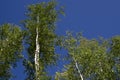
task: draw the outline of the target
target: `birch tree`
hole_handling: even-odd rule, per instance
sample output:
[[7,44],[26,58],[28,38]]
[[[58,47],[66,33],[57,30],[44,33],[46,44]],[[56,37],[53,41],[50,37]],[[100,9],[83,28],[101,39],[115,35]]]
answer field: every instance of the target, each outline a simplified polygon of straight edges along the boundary
[[55,31],[55,27],[56,27],[55,23],[57,20],[58,12],[55,8],[56,6],[56,2],[52,1],[48,2],[44,2],[31,5],[28,8],[27,17],[29,17],[25,20],[24,25],[26,29],[27,33],[26,38],[26,42],[28,46],[27,47],[27,52],[28,58],[24,60],[24,63],[23,63],[26,69],[27,77],[26,79],[29,80],[42,80],[46,77],[47,78],[45,69],[47,66],[55,63],[56,56],[55,55],[55,37],[56,39]]
[[10,24],[2,24],[4,25],[0,25],[0,80],[7,80],[13,77],[12,75],[11,68],[14,68],[16,66],[16,62],[22,57],[21,53],[22,49],[22,46],[23,34],[21,30],[18,26]]
[[76,36],[73,36],[72,33],[68,32],[64,39],[63,40],[61,46],[68,51],[68,60],[71,62],[67,65],[65,65],[64,71],[61,73],[57,72],[56,77],[57,77],[56,80],[62,80],[60,79],[71,80],[84,80],[88,79],[93,80],[115,80],[116,78],[115,79],[115,74],[109,58],[109,57],[108,53],[109,54],[107,50],[108,50],[107,43],[109,43],[105,40],[101,41],[103,40],[99,40],[93,39],[89,40],[81,36],[80,34]]

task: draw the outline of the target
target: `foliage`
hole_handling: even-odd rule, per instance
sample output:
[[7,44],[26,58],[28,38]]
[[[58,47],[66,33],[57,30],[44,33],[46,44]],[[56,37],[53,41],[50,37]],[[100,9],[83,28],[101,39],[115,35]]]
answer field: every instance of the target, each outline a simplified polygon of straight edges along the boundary
[[21,53],[22,49],[22,44],[23,34],[19,27],[15,25],[9,24],[4,24],[0,26],[0,79],[5,80],[10,79],[8,78],[12,77],[12,75],[10,71],[11,68],[16,66],[16,62],[22,57]]
[[[26,42],[28,45],[27,49],[28,55],[28,59],[25,59],[23,64],[24,64],[25,68],[26,66],[27,79],[31,80],[35,79],[35,67],[34,63],[36,43],[35,44],[36,36],[36,28],[38,27],[39,34],[39,38],[40,52],[39,50],[40,58],[39,56],[40,60],[40,72],[39,72],[41,77],[46,75],[45,69],[47,66],[48,65],[54,64],[56,59],[55,50],[55,41],[56,37],[55,30],[55,25],[56,27],[55,23],[57,20],[58,13],[56,9],[55,10],[56,4],[56,2],[55,1],[46,2],[45,4],[45,2],[31,5],[28,8],[27,18],[28,17],[24,22],[24,25],[26,29],[27,33],[26,38]],[[39,21],[37,21],[37,18],[39,18]]]
[[[62,46],[67,50],[69,55],[69,59],[71,60],[71,63],[65,66],[65,71],[62,71],[64,72],[62,73],[57,73],[57,75],[55,76],[59,77],[55,80],[62,80],[59,78],[64,78],[66,80],[79,80],[81,79],[77,69],[75,65],[77,61],[77,63],[79,68],[82,76],[83,76],[84,79],[97,80],[103,80],[105,79],[110,80],[114,80],[116,79],[115,75],[115,71],[113,69],[114,65],[111,65],[110,59],[111,59],[109,55],[111,54],[109,53],[108,52],[108,46],[107,44],[108,42],[104,40],[104,41],[92,39],[93,40],[89,40],[81,36],[80,34],[75,37],[74,38],[70,32],[66,33],[68,34],[63,40]],[[63,73],[66,73],[68,74],[65,77],[64,74]]]
[[110,41],[110,56],[112,59],[111,63],[112,61],[113,63],[113,67],[116,69],[114,69],[116,74],[116,78],[119,79],[120,79],[120,36],[114,36]]

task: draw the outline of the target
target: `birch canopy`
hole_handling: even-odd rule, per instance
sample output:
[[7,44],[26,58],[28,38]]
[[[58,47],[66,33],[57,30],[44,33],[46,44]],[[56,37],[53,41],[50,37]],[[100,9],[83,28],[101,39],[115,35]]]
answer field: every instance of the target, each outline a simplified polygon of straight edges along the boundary
[[[72,33],[68,32],[67,35],[68,36],[65,36],[62,42],[62,47],[68,51],[68,57],[67,59],[71,62],[67,65],[65,65],[64,71],[61,73],[57,72],[56,75],[56,80],[62,80],[60,79],[69,80],[84,80],[88,79],[93,80],[105,80],[103,79],[109,80],[107,79],[111,80],[115,80],[115,73],[113,69],[113,67],[115,66],[111,65],[110,59],[114,59],[108,55],[110,55],[111,54],[107,52],[108,48],[107,45],[107,41],[105,40],[101,41],[103,40],[99,40],[93,39],[89,40],[85,38],[80,35],[73,36]],[[117,44],[116,45],[117,47]],[[65,75],[66,74],[68,75]]]
[[[55,63],[55,38],[56,36],[54,30],[55,32],[55,25],[56,27],[55,22],[57,21],[57,17],[58,13],[56,9],[55,10],[56,4],[54,1],[51,1],[47,3],[42,2],[44,3],[39,3],[31,5],[28,7],[28,11],[26,15],[27,15],[28,18],[26,19],[24,23],[26,30],[27,33],[26,38],[26,42],[28,45],[27,49],[28,59],[26,59],[24,60],[24,64],[26,68],[26,72],[28,75],[28,79],[31,80],[35,79],[35,77],[39,72],[39,76],[40,78],[38,79],[43,79],[41,78],[45,76],[45,67],[48,67],[46,66],[52,64],[50,63]],[[39,70],[37,72],[36,68],[37,70],[36,64],[40,65],[39,66]],[[35,54],[36,49],[37,51]],[[37,78],[36,80],[38,80]]]

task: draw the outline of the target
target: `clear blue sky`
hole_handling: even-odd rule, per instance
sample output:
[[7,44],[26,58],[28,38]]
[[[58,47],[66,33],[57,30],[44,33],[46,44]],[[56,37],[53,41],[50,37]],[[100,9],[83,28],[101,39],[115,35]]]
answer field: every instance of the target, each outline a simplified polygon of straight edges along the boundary
[[[58,22],[57,25],[58,26],[56,32],[60,35],[64,35],[67,29],[68,30],[75,32],[80,32],[82,31],[84,36],[90,38],[97,38],[98,36],[102,36],[106,38],[109,38],[115,35],[120,35],[120,0],[59,0],[57,1],[61,4],[58,5],[64,5],[65,9],[65,14],[66,14],[65,18],[63,15],[60,19],[62,20]],[[27,5],[32,4],[37,2],[46,1],[50,1],[48,0],[0,0],[0,24],[7,23],[13,23],[19,25],[21,20],[25,19],[25,14],[24,16],[26,9]],[[15,70],[14,71],[14,72],[17,76],[16,80],[23,80],[25,76],[24,75],[22,69],[23,69],[22,64],[19,64],[18,68]]]

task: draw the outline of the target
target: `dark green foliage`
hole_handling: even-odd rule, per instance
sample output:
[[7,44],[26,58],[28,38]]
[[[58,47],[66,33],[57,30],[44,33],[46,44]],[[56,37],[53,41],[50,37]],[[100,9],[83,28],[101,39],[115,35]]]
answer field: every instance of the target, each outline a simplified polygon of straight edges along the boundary
[[23,56],[20,54],[22,50],[22,44],[23,34],[19,27],[15,25],[7,24],[3,24],[5,25],[1,25],[0,28],[0,79],[5,80],[10,79],[8,78],[12,77],[12,75],[10,71],[11,68],[16,66],[16,62]]

